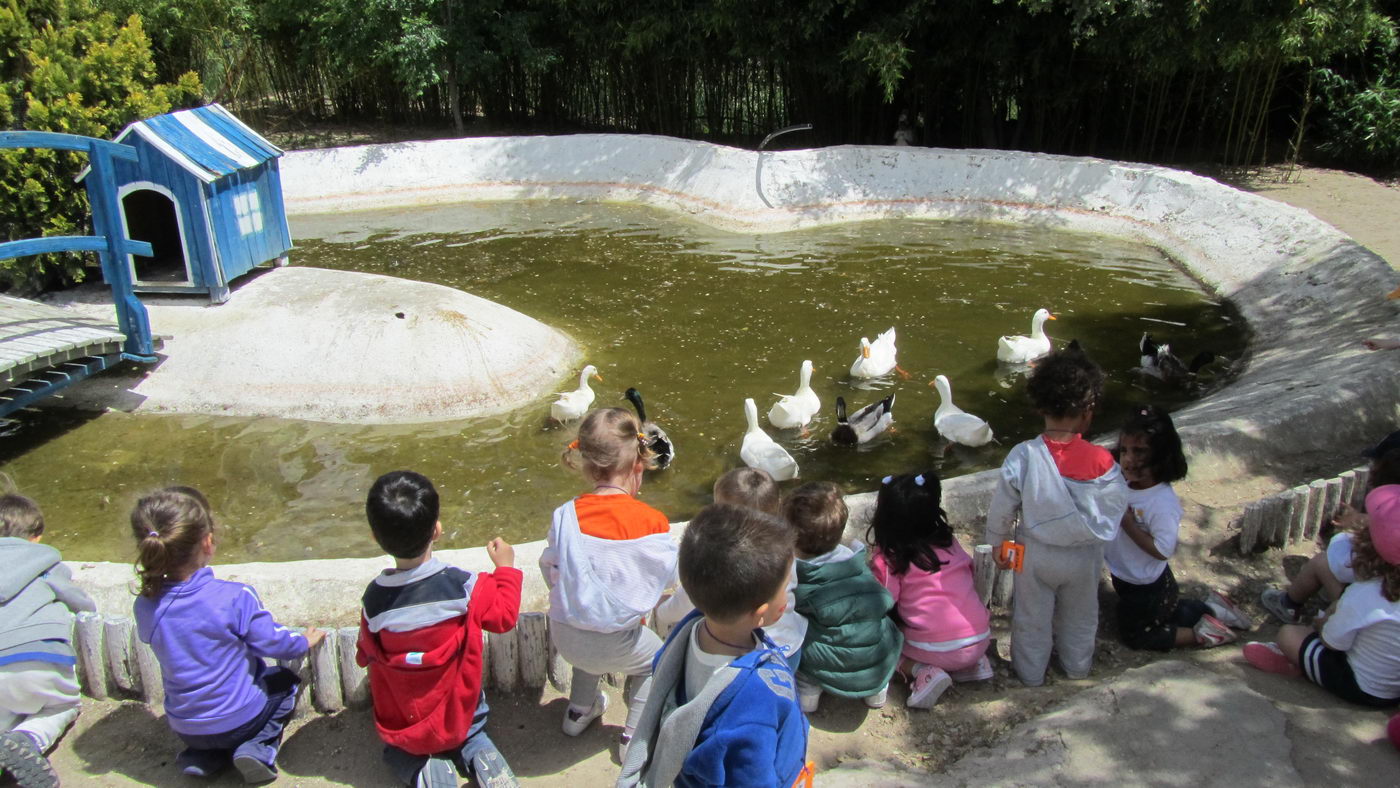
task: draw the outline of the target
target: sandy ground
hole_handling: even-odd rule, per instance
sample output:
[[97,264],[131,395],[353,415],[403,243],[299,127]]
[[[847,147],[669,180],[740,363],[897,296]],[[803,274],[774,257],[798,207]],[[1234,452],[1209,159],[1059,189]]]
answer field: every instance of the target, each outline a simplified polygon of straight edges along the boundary
[[[945,769],[970,750],[994,742],[1013,726],[1100,682],[1162,657],[1126,650],[1115,641],[1111,591],[1105,591],[1098,656],[1092,679],[1073,682],[1053,673],[1045,688],[1025,689],[1008,676],[1008,666],[998,661],[996,678],[986,683],[955,686],[931,713],[904,709],[905,689],[895,687],[885,710],[867,710],[860,702],[827,698],[813,716],[809,756],[823,770],[846,761],[872,761],[930,772]],[[1245,558],[1236,554],[1230,522],[1244,502],[1359,465],[1357,457],[1311,457],[1289,470],[1288,478],[1244,477],[1227,484],[1177,486],[1186,507],[1181,548],[1172,563],[1185,595],[1203,595],[1207,586],[1225,590],[1263,623],[1245,638],[1269,641],[1276,629],[1257,605],[1258,593],[1296,570],[1313,548],[1301,544],[1286,554],[1276,549]],[[1382,739],[1383,714],[1349,708],[1312,686],[1258,673],[1242,664],[1237,646],[1173,655],[1236,680],[1248,682],[1288,715],[1295,762],[1306,777],[1334,781],[1344,775],[1328,766],[1335,762],[1374,764],[1368,771],[1350,771],[1346,783],[1390,784],[1397,756]],[[525,784],[545,786],[603,785],[614,779],[623,704],[615,701],[604,722],[573,740],[557,730],[566,701],[548,689],[541,697],[493,697],[491,733]],[[158,715],[139,703],[91,702],[53,756],[56,767],[70,785],[182,785],[196,783],[175,773],[171,764],[179,744]],[[1326,170],[1303,170],[1296,181],[1281,184],[1275,171],[1239,180],[1243,188],[1307,209],[1344,230],[1400,269],[1400,189],[1358,175]],[[349,711],[331,716],[312,715],[295,721],[284,744],[282,784],[376,786],[393,782],[379,760],[379,746],[367,711]],[[1006,614],[997,610],[998,649],[1004,651]],[[231,775],[215,784],[238,784]],[[1133,779],[1127,775],[1104,775],[1105,779]]]
[[1272,167],[1259,172],[1241,176],[1214,176],[1222,181],[1251,192],[1304,209],[1341,230],[1400,270],[1400,182],[1387,183],[1364,176],[1336,170],[1303,168],[1290,172],[1281,167]]

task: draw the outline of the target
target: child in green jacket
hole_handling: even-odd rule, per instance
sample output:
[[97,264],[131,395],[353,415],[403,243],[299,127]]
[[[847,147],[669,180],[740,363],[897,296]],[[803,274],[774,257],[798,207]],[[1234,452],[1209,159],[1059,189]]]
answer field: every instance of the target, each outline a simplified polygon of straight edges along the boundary
[[797,677],[799,704],[805,713],[815,712],[823,692],[865,700],[867,707],[882,708],[886,701],[888,684],[896,668],[904,638],[888,614],[894,603],[888,591],[874,578],[868,566],[865,546],[857,541],[848,546],[841,544],[848,513],[839,488],[828,482],[803,484],[784,501],[783,515],[796,534],[796,610],[809,620]]

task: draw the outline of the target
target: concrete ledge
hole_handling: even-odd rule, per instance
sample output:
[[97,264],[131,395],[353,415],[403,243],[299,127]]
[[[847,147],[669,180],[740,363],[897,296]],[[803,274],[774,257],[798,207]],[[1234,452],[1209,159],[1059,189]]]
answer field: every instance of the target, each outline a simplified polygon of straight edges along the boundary
[[[701,143],[652,136],[582,135],[558,137],[465,139],[293,152],[282,163],[289,212],[308,213],[453,201],[534,198],[599,199],[638,202],[691,214],[697,221],[737,231],[776,231],[871,218],[973,219],[1025,223],[1127,237],[1159,247],[1241,311],[1252,331],[1248,361],[1229,386],[1175,413],[1198,483],[1278,472],[1301,457],[1353,452],[1400,424],[1400,353],[1371,353],[1361,348],[1359,339],[1400,318],[1400,303],[1383,300],[1395,284],[1395,273],[1383,260],[1304,211],[1251,195],[1202,177],[1154,166],[1012,152],[881,147],[846,147],[764,154]],[[352,619],[361,590],[383,560],[220,566],[220,575],[254,583],[277,614],[294,623]],[[946,484],[945,505],[956,524],[978,523],[994,486],[995,470],[953,479]],[[542,585],[532,567],[540,546],[517,547],[527,578],[527,608],[543,602]],[[79,570],[85,585],[127,584],[129,568]],[[852,496],[849,535],[862,535],[875,494]],[[444,558],[475,569],[489,566],[483,550],[444,552]]]

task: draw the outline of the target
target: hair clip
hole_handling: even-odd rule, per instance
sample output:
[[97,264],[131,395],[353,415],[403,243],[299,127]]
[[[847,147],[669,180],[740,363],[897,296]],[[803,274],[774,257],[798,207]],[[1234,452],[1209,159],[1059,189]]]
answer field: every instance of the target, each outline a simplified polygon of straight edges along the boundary
[[645,441],[647,437],[644,433],[639,432],[638,434],[637,432],[637,437],[639,441]]
[[886,475],[881,481],[882,485],[887,485],[893,480],[894,476],[892,475]]
[[148,538],[160,538],[160,534],[155,530],[151,530],[148,534]]
[[919,474],[914,478],[915,484],[921,487],[924,486],[925,481],[925,477],[923,474]]
[[571,450],[579,450],[579,443],[578,439],[575,439],[568,444],[567,448]]

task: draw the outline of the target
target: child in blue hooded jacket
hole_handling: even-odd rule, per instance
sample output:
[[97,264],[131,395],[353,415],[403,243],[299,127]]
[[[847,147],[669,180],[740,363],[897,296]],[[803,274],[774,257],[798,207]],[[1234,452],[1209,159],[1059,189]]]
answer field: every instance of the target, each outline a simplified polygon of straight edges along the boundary
[[676,627],[654,661],[651,690],[630,746],[624,755],[618,786],[688,786],[737,785],[788,788],[811,773],[806,761],[808,724],[798,705],[792,669],[761,628],[779,620],[786,605],[786,584],[792,570],[794,543],[792,533],[780,519],[756,510],[717,504],[704,508],[687,526],[679,551],[679,572],[682,585],[697,608]]

